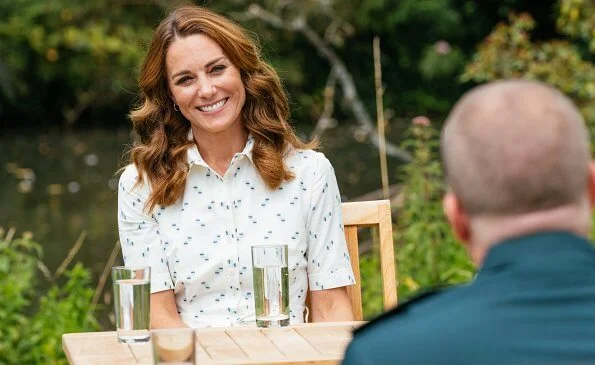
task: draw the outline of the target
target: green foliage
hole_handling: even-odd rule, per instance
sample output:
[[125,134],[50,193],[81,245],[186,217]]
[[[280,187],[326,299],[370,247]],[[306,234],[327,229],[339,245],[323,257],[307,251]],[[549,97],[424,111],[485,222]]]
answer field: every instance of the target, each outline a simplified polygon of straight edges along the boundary
[[13,241],[10,245],[0,239],[0,324],[0,363],[18,364],[22,354],[18,346],[22,337],[23,329],[27,328],[29,321],[26,311],[30,304],[34,294],[34,287],[30,284],[35,280],[36,270],[36,260],[41,250],[40,246],[28,240],[22,239]]
[[0,299],[0,353],[0,364],[67,364],[61,345],[61,334],[68,332],[79,332],[97,330],[99,327],[91,307],[91,301],[93,290],[90,285],[90,272],[79,264],[64,273],[67,280],[61,285],[54,282],[43,296],[37,298],[40,273],[38,265],[43,266],[39,260],[42,254],[40,245],[27,237],[10,241],[0,238]]
[[432,47],[427,47],[421,60],[420,61],[420,71],[423,77],[428,80],[433,80],[452,76],[458,72],[464,64],[465,58],[460,49],[451,47],[447,42],[443,41],[437,43]]
[[438,144],[437,131],[431,126],[413,125],[409,132],[411,137],[404,142],[404,147],[409,149],[413,156],[413,161],[403,168],[403,205],[398,211],[396,219],[395,236],[398,266],[399,288],[399,295],[402,300],[417,291],[437,286],[461,283],[472,278],[474,270],[462,245],[456,241],[442,210],[442,199],[446,188],[439,159],[436,155]]
[[126,3],[103,0],[93,1],[54,0],[50,2],[18,0],[0,3],[0,13],[4,18],[0,25],[0,65],[4,65],[4,69],[0,69],[0,80],[7,78],[6,73],[19,83],[5,81],[1,84],[5,94],[14,94],[19,98],[12,104],[19,112],[30,117],[54,118],[73,125],[87,109],[101,107],[109,108],[113,103],[129,104],[129,98],[125,90],[135,90],[136,70],[144,54],[141,44],[148,42],[152,34],[151,25],[162,13],[154,6],[149,6],[129,14]]
[[[595,67],[592,63],[584,59],[576,45],[568,40],[554,40],[542,42],[531,42],[530,33],[535,28],[535,22],[529,14],[524,13],[519,15],[511,14],[509,24],[499,24],[480,46],[471,63],[467,65],[464,73],[461,77],[462,81],[484,82],[504,78],[525,78],[543,81],[557,88],[571,97],[579,107],[590,127],[591,131],[595,131]],[[583,27],[579,24],[570,22],[575,16],[562,15],[560,23],[568,33],[573,34]],[[591,41],[595,38],[595,34],[591,34]]]
[[[357,86],[359,94],[370,112],[375,111],[373,73],[372,40],[377,35],[381,40],[385,104],[399,110],[399,114],[443,113],[466,87],[452,83],[478,42],[497,20],[492,18],[501,5],[484,5],[472,0],[327,0],[266,0],[256,1],[245,0],[221,1],[193,0],[195,4],[207,6],[237,20],[261,39],[265,55],[280,73],[294,102],[293,117],[296,123],[309,124],[318,119],[324,107],[323,89],[331,66],[300,32],[280,31],[261,20],[247,20],[246,13],[251,4],[256,3],[288,22],[301,17],[345,63]],[[16,127],[25,116],[29,125],[88,125],[92,122],[102,126],[125,123],[125,115],[135,98],[137,73],[153,29],[168,9],[183,1],[151,1],[15,0],[0,2],[0,111],[7,126]],[[353,119],[349,110],[338,103],[336,119],[343,122]],[[445,52],[435,52],[437,45],[446,43],[451,47]],[[520,4],[521,0],[507,0],[506,5]],[[338,90],[336,101],[340,101],[342,92]]]
[[371,38],[377,35],[381,41],[383,73],[383,80],[386,86],[384,97],[385,105],[397,108],[402,116],[423,113],[445,113],[458,92],[453,92],[453,88],[463,90],[460,85],[452,85],[452,81],[463,67],[476,40],[473,28],[465,26],[465,7],[468,1],[438,0],[404,0],[395,2],[394,0],[356,0],[348,2],[334,1],[334,12],[355,29],[352,33],[346,33],[344,42],[346,46],[339,50],[351,70],[355,71],[358,88],[365,99],[372,100],[373,86],[368,75],[373,75]]
[[369,320],[384,311],[383,303],[382,280],[379,257],[377,252],[370,252],[360,256],[360,273],[362,285],[362,302],[364,318],[365,320]]
[[561,0],[559,6],[559,16],[557,20],[557,26],[562,32],[574,38],[580,38],[587,42],[589,48],[592,53],[595,53],[595,0]]
[[[454,237],[442,210],[442,200],[446,187],[439,159],[436,155],[438,144],[438,132],[430,125],[414,124],[408,131],[408,137],[402,145],[413,155],[413,160],[402,169],[402,188],[403,203],[397,209],[395,230],[395,246],[399,285],[398,295],[401,302],[419,291],[439,286],[456,284],[468,281],[473,277],[475,269],[470,261],[464,248]],[[362,286],[367,289],[363,292],[364,314],[368,318],[382,311],[381,280],[378,257],[374,253],[362,255],[360,262]]]

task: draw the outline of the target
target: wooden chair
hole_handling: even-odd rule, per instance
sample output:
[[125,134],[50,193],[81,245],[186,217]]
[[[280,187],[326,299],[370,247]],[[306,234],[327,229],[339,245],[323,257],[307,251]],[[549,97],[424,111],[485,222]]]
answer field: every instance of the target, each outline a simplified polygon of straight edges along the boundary
[[[358,235],[358,228],[371,227],[378,227],[380,248],[380,260],[382,279],[384,309],[389,310],[397,306],[396,266],[394,256],[390,201],[386,200],[352,202],[342,203],[342,213],[346,239],[352,267],[355,276],[356,284],[352,286],[347,287],[353,310],[355,320],[362,321],[363,317],[361,287],[361,278],[359,264]],[[309,297],[306,305],[310,307]]]

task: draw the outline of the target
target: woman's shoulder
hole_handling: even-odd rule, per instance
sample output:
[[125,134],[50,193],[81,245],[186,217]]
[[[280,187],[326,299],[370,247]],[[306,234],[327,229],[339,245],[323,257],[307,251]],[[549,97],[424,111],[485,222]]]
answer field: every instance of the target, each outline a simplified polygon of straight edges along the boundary
[[286,156],[286,161],[291,162],[303,162],[304,165],[310,166],[318,164],[322,162],[328,161],[325,155],[321,152],[310,149],[291,148]]
[[303,171],[306,170],[311,171],[334,172],[333,168],[330,162],[326,156],[321,152],[310,149],[293,149],[290,153],[287,159],[287,163],[295,169]]
[[135,184],[138,179],[138,177],[139,173],[137,168],[134,163],[130,163],[121,170],[122,171],[120,177],[120,183],[124,183],[128,184],[131,183]]
[[146,176],[144,175],[141,184],[138,183],[140,173],[138,169],[135,164],[131,163],[123,168],[119,179],[119,183],[121,187],[125,190],[132,190],[133,188],[148,189]]
[[328,160],[324,154],[323,152],[318,151],[311,149],[291,148],[288,154],[288,157],[300,158],[305,159],[311,159],[316,162],[324,160]]

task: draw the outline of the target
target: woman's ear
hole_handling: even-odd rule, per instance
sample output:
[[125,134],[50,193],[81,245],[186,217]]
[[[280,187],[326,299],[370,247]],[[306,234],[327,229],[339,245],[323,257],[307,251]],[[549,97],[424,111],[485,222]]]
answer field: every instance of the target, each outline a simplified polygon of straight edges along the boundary
[[177,104],[173,96],[168,89],[167,93],[168,97],[169,97],[171,102],[174,106],[174,110],[175,109]]
[[462,207],[459,200],[453,192],[449,191],[443,198],[443,211],[455,235],[462,243],[467,244],[470,238],[470,224],[469,219]]

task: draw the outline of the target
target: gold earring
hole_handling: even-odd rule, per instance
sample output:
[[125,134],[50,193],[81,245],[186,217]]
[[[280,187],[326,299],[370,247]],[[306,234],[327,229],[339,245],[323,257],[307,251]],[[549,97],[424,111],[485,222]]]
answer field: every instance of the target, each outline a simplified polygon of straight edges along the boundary
[[179,112],[179,109],[176,103],[175,102],[173,103],[174,109],[175,111]]

